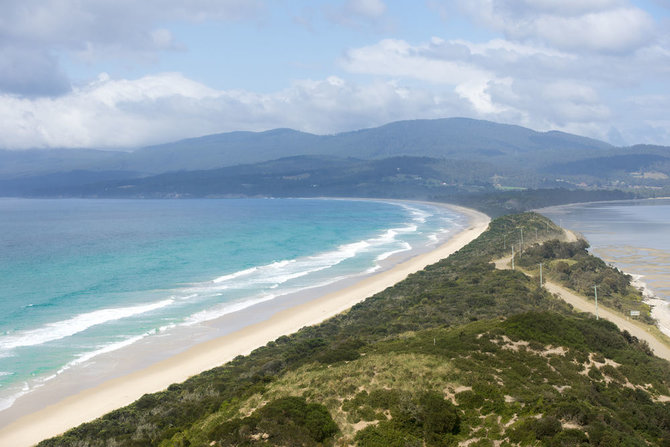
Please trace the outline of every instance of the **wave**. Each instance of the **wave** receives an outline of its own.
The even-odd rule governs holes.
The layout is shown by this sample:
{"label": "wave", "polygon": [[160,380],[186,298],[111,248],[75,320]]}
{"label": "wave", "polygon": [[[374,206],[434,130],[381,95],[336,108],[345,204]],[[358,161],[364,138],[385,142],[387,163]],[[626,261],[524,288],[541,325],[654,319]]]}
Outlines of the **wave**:
{"label": "wave", "polygon": [[212,282],[217,283],[219,283],[227,281],[243,276],[256,272],[258,269],[258,267],[252,267],[247,269],[230,274],[219,277],[213,280],[212,281]]}
{"label": "wave", "polygon": [[277,261],[270,264],[254,267],[216,278],[210,282],[198,284],[187,290],[190,292],[209,293],[217,291],[263,287],[275,288],[289,281],[336,266],[340,263],[372,248],[393,241],[397,233],[415,231],[416,225],[410,227],[388,230],[379,237],[354,242],[340,245],[336,249],[319,254],[296,259]]}
{"label": "wave", "polygon": [[78,355],[77,358],[69,362],[64,366],[58,370],[57,374],[60,374],[73,366],[84,363],[100,355],[112,352],[131,345],[149,336],[166,330],[174,327],[177,325],[172,324],[135,336],[129,337],[123,340],[103,345],[92,351],[86,352]]}
{"label": "wave", "polygon": [[26,383],[23,389],[7,397],[0,398],[0,411],[5,410],[13,406],[14,402],[20,397],[26,394],[30,391]]}
{"label": "wave", "polygon": [[455,227],[450,227],[452,228],[440,228],[436,231],[432,233],[430,233],[427,237],[430,242],[431,246],[432,245],[439,243],[439,242],[444,240],[446,236],[450,235]]}
{"label": "wave", "polygon": [[102,309],[78,315],[70,319],[48,324],[36,329],[23,331],[19,332],[14,335],[6,336],[0,339],[0,351],[7,351],[15,348],[39,345],[74,335],[94,326],[156,310],[170,305],[175,302],[173,299],[167,299],[158,302],[130,307]]}
{"label": "wave", "polygon": [[428,218],[433,216],[434,214],[421,209],[416,208],[405,204],[400,204],[405,210],[409,211],[412,217],[413,221],[420,223],[425,223]]}
{"label": "wave", "polygon": [[[219,306],[194,313],[185,320],[181,325],[190,326],[219,318],[231,313],[238,312],[254,305],[269,301],[277,298],[311,289],[323,287],[348,279],[357,275],[339,275],[341,276],[331,277],[320,282],[313,283],[308,286],[286,289],[276,293],[269,293],[258,296],[255,298]],[[377,271],[382,267],[376,265],[361,273],[363,275],[371,274]]]}
{"label": "wave", "polygon": [[412,250],[412,246],[408,243],[407,242],[403,242],[402,248],[401,248],[383,253],[377,256],[375,260],[378,261],[383,261],[396,254]]}
{"label": "wave", "polygon": [[221,307],[208,309],[195,313],[187,318],[181,325],[190,326],[222,317],[228,314],[242,310],[257,304],[271,300],[277,297],[279,295],[271,294],[264,294],[266,295],[249,300],[225,305]]}

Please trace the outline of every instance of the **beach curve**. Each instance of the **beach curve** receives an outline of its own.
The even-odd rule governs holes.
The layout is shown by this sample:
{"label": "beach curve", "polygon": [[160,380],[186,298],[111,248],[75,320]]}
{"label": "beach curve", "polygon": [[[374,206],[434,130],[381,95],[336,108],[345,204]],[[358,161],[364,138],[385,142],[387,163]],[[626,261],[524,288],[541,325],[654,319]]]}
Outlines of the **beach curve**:
{"label": "beach curve", "polygon": [[420,254],[389,269],[363,279],[347,287],[279,312],[262,322],[250,325],[242,329],[215,339],[198,344],[180,353],[142,369],[75,394],[40,410],[21,417],[0,429],[0,444],[18,447],[33,445],[44,439],[55,436],[83,423],[97,418],[113,410],[132,403],[143,395],[164,390],[171,384],[182,382],[192,376],[228,362],[238,355],[245,355],[279,337],[293,333],[303,327],[317,324],[348,309],[369,297],[401,281],[409,275],[445,258],[469,243],[486,230],[491,219],[484,214],[471,209],[448,204],[430,202],[431,205],[444,206],[468,217],[469,226],[433,250]]}

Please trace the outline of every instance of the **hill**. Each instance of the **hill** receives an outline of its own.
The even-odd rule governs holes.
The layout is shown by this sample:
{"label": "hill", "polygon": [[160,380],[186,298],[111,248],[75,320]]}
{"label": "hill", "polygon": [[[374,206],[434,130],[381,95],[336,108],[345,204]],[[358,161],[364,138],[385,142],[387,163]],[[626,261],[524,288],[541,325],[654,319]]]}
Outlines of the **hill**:
{"label": "hill", "polygon": [[[348,195],[384,197],[398,194],[402,197],[425,198],[446,191],[450,194],[544,188],[628,190],[646,196],[670,192],[670,148],[657,146],[614,147],[599,141],[560,132],[538,132],[521,127],[463,118],[395,122],[377,128],[320,136],[283,128],[264,132],[234,132],[207,136],[139,149],[133,152],[82,150],[0,151],[0,196],[184,197],[278,195]],[[388,170],[393,166],[402,168],[395,173]]]}
{"label": "hill", "polygon": [[448,118],[449,119],[401,121],[374,128],[331,135],[316,135],[288,129],[278,129],[261,132],[234,132],[211,135],[137,149],[131,152],[118,152],[87,150],[52,150],[0,151],[0,178],[74,170],[125,170],[151,174],[183,170],[199,170],[254,163],[301,155],[351,157],[368,160],[400,156],[413,156],[470,160],[498,160],[541,152],[542,159],[559,150],[565,155],[566,151],[581,153],[613,149],[610,145],[600,141],[560,132],[538,132],[521,127],[465,118]]}
{"label": "hill", "polygon": [[548,239],[563,232],[538,214],[524,214],[495,219],[484,234],[454,255],[417,273],[338,316],[323,323],[280,338],[246,356],[192,378],[161,393],[146,395],[135,403],[53,439],[42,442],[40,446],[104,446],[356,445],[361,446],[467,445],[628,446],[666,445],[670,440],[670,371],[668,362],[653,356],[646,344],[608,322],[573,312],[567,305],[537,286],[537,281],[518,271],[496,270],[490,260],[504,253],[501,237],[520,228]]}

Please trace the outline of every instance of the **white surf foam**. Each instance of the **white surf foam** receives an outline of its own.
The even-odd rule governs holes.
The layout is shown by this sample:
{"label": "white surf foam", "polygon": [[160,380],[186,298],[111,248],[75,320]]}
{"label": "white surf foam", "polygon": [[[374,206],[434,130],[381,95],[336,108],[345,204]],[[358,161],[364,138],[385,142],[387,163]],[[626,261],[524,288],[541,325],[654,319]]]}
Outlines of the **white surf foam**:
{"label": "white surf foam", "polygon": [[632,274],[628,273],[632,278],[631,284],[636,288],[641,291],[644,297],[648,299],[653,299],[658,298],[654,292],[650,289],[647,284],[643,281],[644,275],[636,274]]}
{"label": "white surf foam", "polygon": [[401,248],[383,253],[377,256],[375,260],[378,261],[382,261],[396,254],[412,250],[412,246],[408,243],[407,242],[403,242]]}
{"label": "white surf foam", "polygon": [[22,331],[15,334],[0,338],[0,351],[5,351],[20,347],[34,346],[61,339],[76,334],[94,326],[130,317],[166,307],[174,303],[174,299],[167,299],[161,301],[142,305],[119,308],[102,309],[78,315],[70,319],[47,324],[39,328],[30,330]]}
{"label": "white surf foam", "polygon": [[212,282],[217,283],[219,283],[227,281],[247,275],[251,274],[257,271],[259,267],[252,267],[247,269],[230,274],[219,277],[214,279]]}
{"label": "white surf foam", "polygon": [[431,217],[433,214],[421,209],[416,208],[405,204],[400,204],[403,208],[410,212],[413,220],[418,223],[425,223],[428,217]]}
{"label": "white surf foam", "polygon": [[231,313],[239,311],[260,303],[271,300],[278,296],[274,294],[266,294],[256,298],[234,303],[223,305],[197,312],[187,318],[181,325],[190,326],[219,318]]}

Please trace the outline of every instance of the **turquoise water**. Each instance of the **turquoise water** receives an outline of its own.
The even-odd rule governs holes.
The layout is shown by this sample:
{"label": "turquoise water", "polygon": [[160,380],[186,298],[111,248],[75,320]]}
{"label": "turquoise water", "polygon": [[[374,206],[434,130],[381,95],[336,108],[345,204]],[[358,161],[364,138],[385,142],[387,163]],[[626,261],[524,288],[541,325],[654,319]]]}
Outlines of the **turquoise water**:
{"label": "turquoise water", "polygon": [[157,201],[109,200],[46,200],[0,199],[0,408],[10,406],[15,398],[70,368],[85,364],[98,356],[179,327],[198,325],[251,305],[381,269],[388,257],[442,241],[465,225],[465,218],[448,210],[426,204],[332,200],[266,199]]}
{"label": "turquoise water", "polygon": [[591,203],[548,208],[539,211],[556,223],[583,234],[589,242],[594,253],[624,271],[633,275],[639,285],[657,297],[670,301],[670,199]]}

